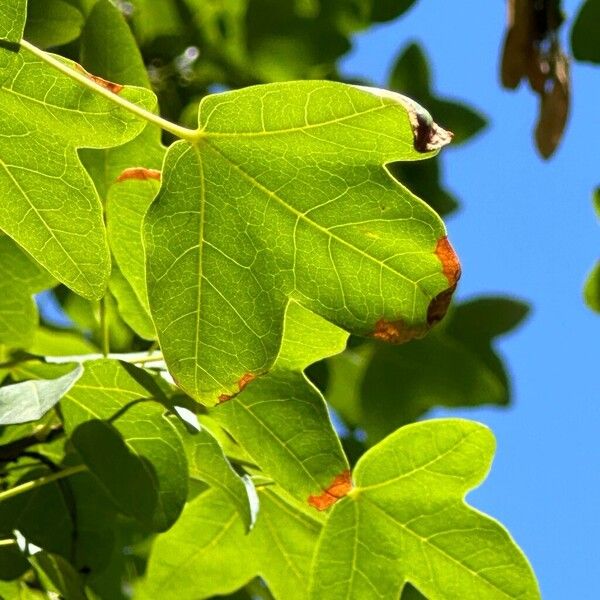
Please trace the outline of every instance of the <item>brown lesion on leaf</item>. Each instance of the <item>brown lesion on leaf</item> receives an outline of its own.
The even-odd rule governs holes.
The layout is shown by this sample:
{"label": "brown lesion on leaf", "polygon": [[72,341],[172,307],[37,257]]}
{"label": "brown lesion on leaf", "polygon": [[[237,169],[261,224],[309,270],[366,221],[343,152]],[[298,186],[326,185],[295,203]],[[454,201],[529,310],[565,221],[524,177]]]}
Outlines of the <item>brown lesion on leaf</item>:
{"label": "brown lesion on leaf", "polygon": [[427,316],[427,322],[429,326],[431,326],[440,321],[441,321],[446,314],[448,309],[454,292],[456,288],[456,284],[442,292],[432,299],[428,307]]}
{"label": "brown lesion on leaf", "polygon": [[442,271],[447,279],[450,286],[456,286],[457,283],[461,275],[461,266],[457,254],[446,236],[439,239],[436,246],[435,253],[442,265]]}
{"label": "brown lesion on leaf", "polygon": [[142,167],[131,167],[123,170],[116,180],[116,182],[120,182],[128,180],[154,180],[161,181],[161,173],[159,170]]}
{"label": "brown lesion on leaf", "polygon": [[384,342],[395,344],[400,344],[424,337],[432,326],[443,318],[447,311],[461,275],[461,266],[457,255],[447,237],[443,236],[438,241],[434,252],[441,264],[443,274],[447,279],[449,287],[441,292],[432,299],[428,307],[426,324],[407,325],[403,319],[393,320],[379,319],[371,336]]}
{"label": "brown lesion on leaf", "polygon": [[318,495],[310,495],[308,498],[308,504],[320,511],[325,510],[334,504],[349,493],[353,487],[350,470],[346,470],[335,477],[330,485]]}
{"label": "brown lesion on leaf", "polygon": [[75,66],[76,70],[95,83],[108,90],[113,93],[117,94],[121,92],[124,88],[124,86],[120,84],[114,83],[103,78],[92,74],[87,71],[80,65],[76,64]]}
{"label": "brown lesion on leaf", "polygon": [[440,293],[432,299],[429,305],[427,315],[427,323],[431,326],[443,319],[447,311],[461,275],[461,266],[457,254],[446,236],[442,236],[438,241],[436,245],[435,253],[440,261],[442,268],[442,272],[446,278],[450,287]]}
{"label": "brown lesion on leaf", "polygon": [[232,394],[223,394],[219,395],[218,400],[218,404],[220,404],[230,400],[234,398],[246,388],[246,386],[256,379],[257,375],[249,372],[243,374],[238,381],[238,391]]}
{"label": "brown lesion on leaf", "polygon": [[387,320],[382,318],[377,321],[372,337],[387,343],[400,344],[423,337],[428,332],[428,327],[421,325],[415,325],[409,326],[401,319],[393,321]]}
{"label": "brown lesion on leaf", "polygon": [[442,128],[433,121],[430,115],[419,106],[415,104],[414,106],[410,105],[407,106],[410,121],[413,131],[414,140],[413,144],[415,149],[419,152],[424,153],[437,150],[450,143],[453,137],[453,133]]}

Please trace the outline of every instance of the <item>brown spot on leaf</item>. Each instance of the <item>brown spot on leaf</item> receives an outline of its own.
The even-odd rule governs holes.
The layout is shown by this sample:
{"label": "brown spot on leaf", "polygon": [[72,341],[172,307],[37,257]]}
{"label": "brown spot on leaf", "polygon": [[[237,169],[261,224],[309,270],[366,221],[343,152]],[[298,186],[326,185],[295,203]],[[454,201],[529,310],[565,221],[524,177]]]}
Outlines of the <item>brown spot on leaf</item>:
{"label": "brown spot on leaf", "polygon": [[116,180],[118,182],[129,180],[148,180],[152,179],[155,180],[160,181],[161,177],[161,173],[159,170],[144,168],[146,167],[134,167],[123,170]]}
{"label": "brown spot on leaf", "polygon": [[427,313],[427,323],[431,326],[443,319],[448,309],[454,292],[456,288],[456,284],[442,292],[432,299],[429,305]]}
{"label": "brown spot on leaf", "polygon": [[456,253],[446,235],[438,240],[435,251],[436,256],[437,256],[442,264],[442,270],[447,279],[450,286],[456,286],[461,274],[460,262]]}
{"label": "brown spot on leaf", "polygon": [[418,110],[409,110],[409,115],[413,129],[414,139],[414,148],[419,152],[423,153],[436,150],[450,143],[453,137],[453,133],[442,128],[435,123],[428,114],[420,109]]}
{"label": "brown spot on leaf", "polygon": [[251,373],[245,373],[240,379],[238,382],[239,391],[241,392],[246,386],[256,378],[256,375],[255,375]]}
{"label": "brown spot on leaf", "polygon": [[423,337],[427,332],[428,327],[420,325],[407,326],[403,320],[389,321],[383,318],[376,322],[375,329],[372,334],[373,338],[389,343],[396,344],[400,344]]}
{"label": "brown spot on leaf", "polygon": [[352,488],[351,470],[346,470],[334,478],[332,482],[321,494],[309,496],[308,503],[319,511],[325,510],[334,504],[350,492]]}
{"label": "brown spot on leaf", "polygon": [[218,398],[218,402],[219,404],[230,400],[235,397],[251,382],[256,379],[256,375],[249,372],[241,376],[238,382],[238,392],[231,394],[221,394]]}
{"label": "brown spot on leaf", "polygon": [[120,84],[114,83],[103,78],[92,74],[87,71],[80,65],[76,64],[75,69],[85,75],[90,80],[113,93],[117,94],[121,92],[124,88],[124,86]]}

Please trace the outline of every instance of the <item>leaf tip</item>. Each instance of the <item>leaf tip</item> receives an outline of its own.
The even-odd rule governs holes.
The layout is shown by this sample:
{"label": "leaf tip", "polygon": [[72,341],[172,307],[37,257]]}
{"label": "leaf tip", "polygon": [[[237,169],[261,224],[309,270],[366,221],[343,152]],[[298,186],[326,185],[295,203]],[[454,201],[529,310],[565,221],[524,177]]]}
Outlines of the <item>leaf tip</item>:
{"label": "leaf tip", "polygon": [[447,145],[452,141],[454,134],[444,129],[435,123],[427,112],[423,110],[411,110],[409,107],[409,116],[413,130],[414,140],[414,147],[418,152],[423,153],[431,152],[439,149]]}
{"label": "leaf tip", "polygon": [[159,170],[142,167],[132,167],[124,169],[116,179],[115,182],[120,182],[128,180],[154,180],[161,181],[161,173]]}
{"label": "leaf tip", "polygon": [[308,498],[308,504],[320,511],[325,510],[334,504],[349,493],[353,487],[350,469],[346,469],[340,474],[335,477],[330,485],[319,495],[310,495]]}

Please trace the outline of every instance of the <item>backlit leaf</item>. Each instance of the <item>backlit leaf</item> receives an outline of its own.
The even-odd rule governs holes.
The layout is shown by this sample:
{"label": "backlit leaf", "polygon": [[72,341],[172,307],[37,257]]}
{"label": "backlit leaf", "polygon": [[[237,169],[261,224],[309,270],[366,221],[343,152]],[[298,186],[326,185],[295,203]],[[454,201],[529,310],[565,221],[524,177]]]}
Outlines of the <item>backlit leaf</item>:
{"label": "backlit leaf", "polygon": [[360,459],[354,472],[355,489],[333,508],[319,539],[311,579],[310,598],[322,600],[348,598],[367,600],[374,598],[396,598],[407,580],[430,600],[463,600],[467,598],[503,599],[516,598],[536,600],[541,597],[535,578],[524,556],[504,528],[494,520],[468,506],[463,500],[465,493],[480,483],[488,471],[494,450],[494,440],[490,430],[476,423],[459,420],[438,420],[409,425],[399,430],[370,450]]}
{"label": "backlit leaf", "polygon": [[276,598],[288,600],[305,600],[306,586],[313,550],[320,527],[318,523],[294,509],[273,492],[263,491],[259,492],[261,509],[255,527],[248,535],[236,508],[222,490],[208,490],[188,504],[176,525],[168,532],[159,536],[154,545],[146,576],[139,590],[139,598],[158,598],[178,600],[195,600],[233,592],[258,575],[263,578]]}
{"label": "backlit leaf", "polygon": [[27,0],[10,0],[12,1],[0,3],[0,86],[9,75],[14,66],[17,59],[18,44],[22,37],[26,18]]}
{"label": "backlit leaf", "polygon": [[285,307],[290,298],[347,330],[399,342],[421,336],[444,314],[459,273],[457,260],[447,241],[443,224],[434,212],[391,178],[382,165],[393,160],[415,160],[426,157],[449,140],[420,107],[398,95],[326,82],[299,82],[258,87],[206,97],[200,106],[200,133],[192,142],[181,141],[170,147],[165,160],[161,190],[145,217],[148,289],[151,313],[167,363],[178,384],[193,397],[209,405],[238,390],[238,380],[247,373],[257,375],[270,370],[280,344]]}
{"label": "backlit leaf", "polygon": [[[108,277],[110,265],[101,207],[97,194],[77,155],[76,149],[80,147],[109,147],[123,143],[136,136],[146,124],[118,106],[56,70],[23,47],[17,56],[14,74],[0,87],[0,103],[3,108],[0,117],[0,227],[55,277],[76,292],[88,298],[99,298],[103,293]],[[118,95],[151,110],[155,101],[151,93],[141,89],[123,88]]]}
{"label": "backlit leaf", "polygon": [[348,473],[348,464],[329,419],[324,401],[319,393],[306,379],[302,372],[312,362],[343,349],[347,336],[344,332],[292,302],[288,307],[282,346],[274,366],[268,373],[240,383],[239,393],[230,399],[224,398],[221,404],[211,411],[209,415],[226,429],[262,470],[262,474],[273,479],[286,491],[308,509],[324,510],[336,500],[326,492],[334,482]]}
{"label": "backlit leaf", "polygon": [[[183,445],[180,436],[165,414],[166,409],[154,399],[162,400],[165,394],[151,375],[141,369],[112,360],[86,361],[84,375],[63,399],[61,406],[67,433],[79,432],[74,442],[90,469],[95,473],[122,510],[157,530],[165,530],[177,519],[187,495],[187,467]],[[148,497],[142,498],[133,493],[134,487],[126,474],[135,474],[140,489],[149,490]],[[106,444],[104,453],[97,451],[94,441]],[[127,462],[122,469],[118,457]],[[92,425],[85,423],[96,419]]]}
{"label": "backlit leaf", "polygon": [[83,15],[74,7],[63,0],[28,0],[27,9],[27,20],[24,37],[29,41],[41,48],[46,48],[63,45],[78,38],[84,23]]}
{"label": "backlit leaf", "polygon": [[38,321],[38,312],[33,298],[34,294],[52,285],[55,281],[52,276],[29,256],[7,236],[0,234],[0,344],[18,348],[28,348],[32,342]]}

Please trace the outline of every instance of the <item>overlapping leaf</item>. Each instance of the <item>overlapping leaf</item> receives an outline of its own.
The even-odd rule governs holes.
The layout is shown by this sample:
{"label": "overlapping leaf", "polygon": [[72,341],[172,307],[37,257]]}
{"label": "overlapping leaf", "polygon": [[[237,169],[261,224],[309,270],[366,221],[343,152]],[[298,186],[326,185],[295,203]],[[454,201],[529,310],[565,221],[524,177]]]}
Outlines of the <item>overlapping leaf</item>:
{"label": "overlapping leaf", "polygon": [[240,393],[230,399],[223,398],[223,402],[210,413],[234,438],[257,464],[266,476],[272,478],[285,490],[306,507],[327,508],[328,503],[321,504],[320,499],[336,479],[344,475],[349,468],[338,439],[331,425],[323,399],[317,390],[309,384],[302,372],[308,365],[328,355],[341,351],[344,347],[347,335],[339,329],[292,302],[287,309],[283,341],[276,363],[268,373],[242,384]]}
{"label": "overlapping leaf", "polygon": [[86,362],[84,375],[62,400],[61,407],[66,431],[73,436],[73,443],[90,469],[97,477],[122,511],[136,518],[146,526],[158,530],[165,530],[178,518],[187,494],[187,464],[181,438],[165,414],[165,408],[154,399],[162,400],[165,394],[154,379],[143,370],[112,360]]}
{"label": "overlapping leaf", "polygon": [[459,420],[440,420],[415,424],[404,427],[367,452],[359,461],[354,472],[355,488],[348,496],[335,505],[321,533],[311,574],[311,598],[321,600],[348,598],[363,600],[398,597],[406,582],[410,582],[430,600],[461,600],[468,598],[504,599],[508,598],[539,599],[540,595],[535,578],[527,561],[504,528],[492,519],[466,505],[463,500],[465,493],[480,483],[489,469],[494,450],[494,439],[488,429],[476,423]]}
{"label": "overlapping leaf", "polygon": [[186,392],[205,403],[214,404],[220,396],[235,393],[241,376],[262,374],[270,369],[280,343],[285,308],[290,297],[346,330],[399,342],[422,335],[444,314],[459,273],[455,255],[446,240],[443,223],[433,211],[390,177],[382,165],[389,161],[422,159],[449,140],[420,108],[399,95],[327,82],[299,82],[256,87],[204,98],[200,108],[200,131],[193,139],[173,144],[166,155],[161,189],[145,218],[148,292],[152,317],[171,373]]}
{"label": "overlapping leaf", "polygon": [[301,600],[306,598],[306,587],[312,555],[320,525],[282,500],[277,494],[266,490],[259,493],[261,510],[254,528],[248,535],[234,504],[222,490],[212,489],[202,494],[187,505],[180,519],[172,529],[158,538],[154,545],[146,576],[136,595],[140,598],[159,598],[179,600],[207,598],[232,592],[259,575],[263,578],[276,598],[288,600]]}
{"label": "overlapping leaf", "polygon": [[184,442],[188,459],[190,478],[203,481],[212,487],[221,489],[237,509],[247,531],[252,527],[255,516],[252,509],[247,489],[247,485],[242,478],[232,467],[218,442],[205,427],[200,427],[198,430],[184,437]]}
{"label": "overlapping leaf", "polygon": [[[99,298],[103,293],[108,277],[110,265],[100,201],[92,183],[77,155],[76,149],[82,147],[111,147],[125,142],[139,134],[146,124],[114,103],[61,73],[23,47],[18,53],[14,69],[0,90],[0,131],[0,227],[53,275],[76,292],[88,298]],[[118,92],[120,96],[149,109],[153,108],[155,101],[151,93],[143,89],[125,88]]]}
{"label": "overlapping leaf", "polygon": [[82,367],[78,365],[70,372],[55,379],[43,380],[33,380],[16,383],[0,388],[0,425],[16,424],[39,420],[68,392],[81,376],[83,371]]}
{"label": "overlapping leaf", "polygon": [[24,37],[29,41],[41,48],[46,48],[63,45],[76,39],[80,35],[84,22],[84,18],[80,11],[65,0],[28,0],[27,7],[27,19]]}
{"label": "overlapping leaf", "polygon": [[471,406],[483,404],[507,405],[509,401],[510,391],[509,380],[501,360],[495,353],[491,345],[495,338],[515,328],[527,314],[527,306],[512,299],[490,297],[473,300],[456,305],[439,329],[423,339],[406,346],[394,347],[371,342],[355,345],[344,353],[328,360],[329,377],[326,392],[327,399],[351,426],[361,428],[367,435],[368,443],[372,444],[402,425],[412,422],[434,406]]}
{"label": "overlapping leaf", "polygon": [[9,2],[2,2],[0,5],[0,86],[9,75],[17,59],[18,44],[22,37],[26,19],[26,14],[27,0],[13,0]]}
{"label": "overlapping leaf", "polygon": [[[80,153],[88,171],[92,176],[98,192],[105,201],[109,242],[117,267],[111,275],[110,288],[117,300],[121,316],[142,338],[155,339],[154,327],[149,317],[141,234],[142,217],[159,188],[155,178],[160,179],[160,168],[164,152],[160,139],[160,131],[157,126],[150,124],[136,138],[121,146],[104,150],[84,150]],[[88,17],[81,38],[81,63],[86,69],[108,80],[124,84],[150,88],[150,83],[142,57],[131,32],[121,12],[107,0],[100,0],[95,4]]]}
{"label": "overlapping leaf", "polygon": [[17,246],[14,241],[7,236],[0,234],[0,343],[15,348],[28,348],[32,342],[38,322],[38,312],[33,298],[34,294],[52,285],[55,280],[37,263]]}

